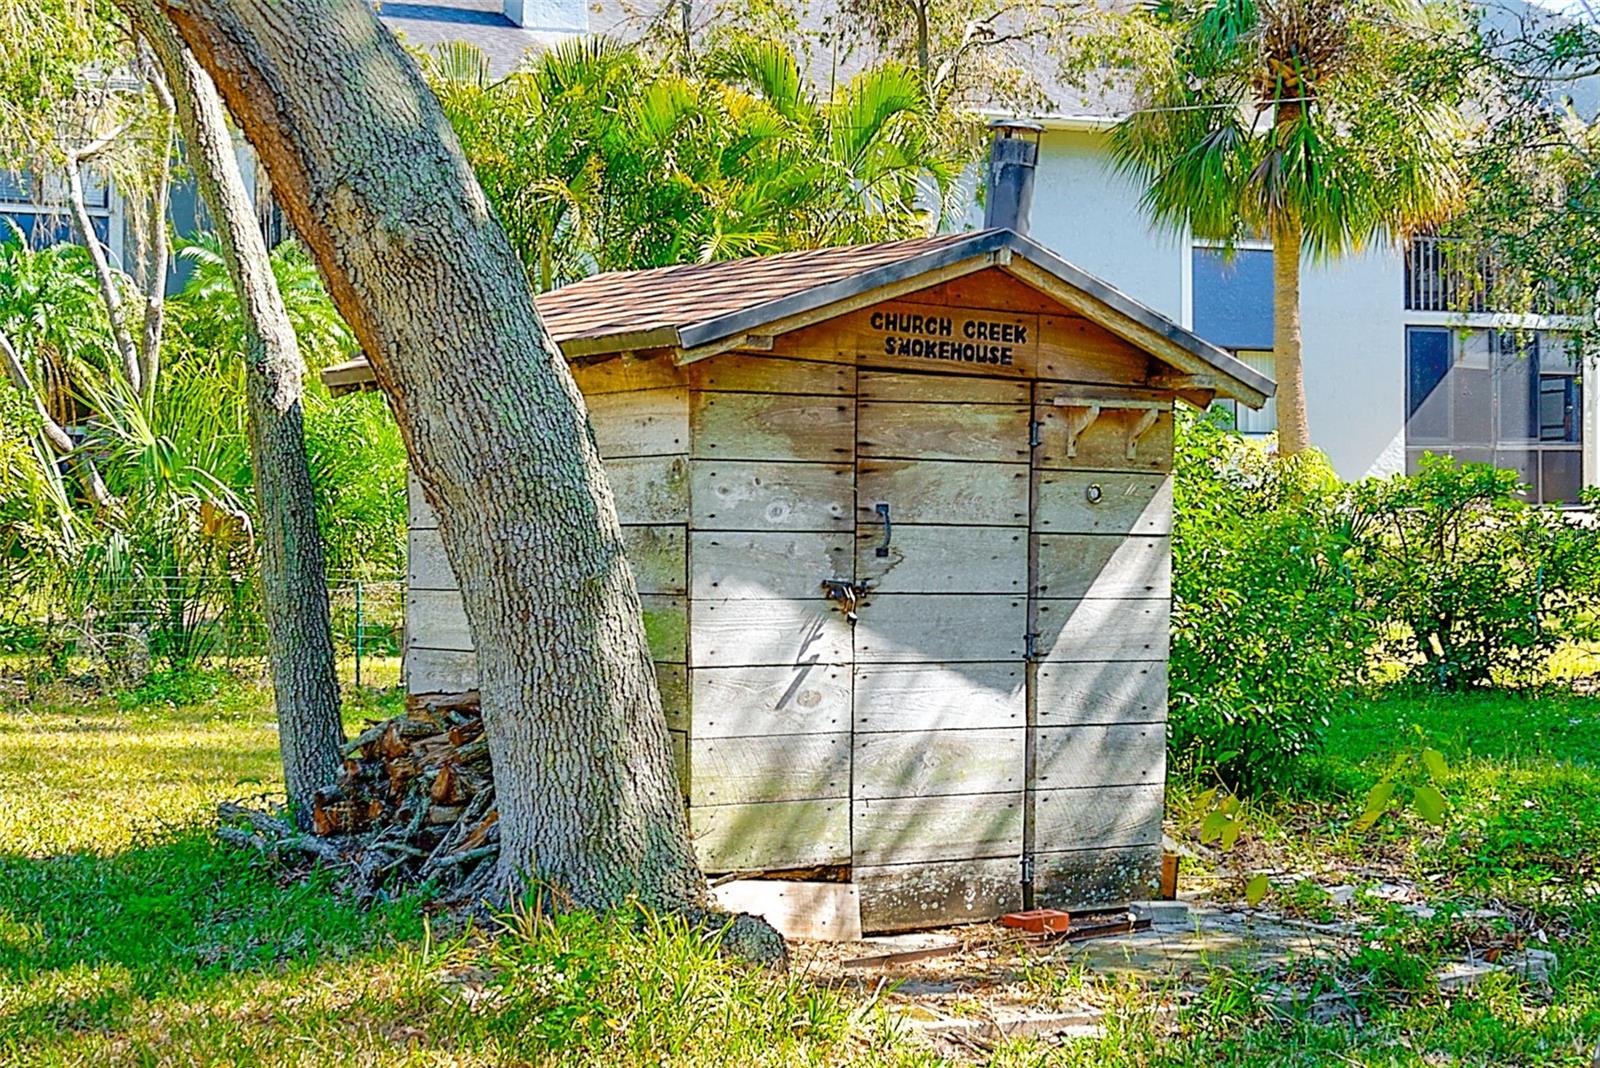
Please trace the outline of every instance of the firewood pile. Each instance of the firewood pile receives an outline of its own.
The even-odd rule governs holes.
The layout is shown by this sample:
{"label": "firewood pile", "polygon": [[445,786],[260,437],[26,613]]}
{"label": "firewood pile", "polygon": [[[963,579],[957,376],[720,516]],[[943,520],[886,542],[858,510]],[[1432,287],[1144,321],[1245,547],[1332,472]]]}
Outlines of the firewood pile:
{"label": "firewood pile", "polygon": [[470,901],[489,888],[499,851],[499,833],[490,760],[476,692],[456,695],[437,694],[408,696],[406,714],[371,725],[344,747],[345,762],[338,782],[317,794],[310,817],[311,835],[298,830],[282,818],[232,804],[221,807],[221,837],[281,857],[311,857],[347,868],[352,889],[363,897],[430,881],[443,891],[447,900]]}

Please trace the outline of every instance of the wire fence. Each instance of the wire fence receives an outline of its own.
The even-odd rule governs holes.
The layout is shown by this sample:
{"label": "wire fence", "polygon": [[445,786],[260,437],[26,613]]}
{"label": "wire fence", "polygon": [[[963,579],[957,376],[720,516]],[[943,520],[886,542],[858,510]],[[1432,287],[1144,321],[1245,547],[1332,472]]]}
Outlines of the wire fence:
{"label": "wire fence", "polygon": [[[61,674],[84,669],[125,681],[137,681],[157,671],[264,659],[267,654],[267,635],[258,586],[253,576],[219,574],[74,579],[48,594],[0,606],[0,652],[31,657]],[[403,638],[405,581],[398,577],[331,577],[327,588],[336,657],[354,660],[354,682],[362,685],[373,661],[398,656]]]}

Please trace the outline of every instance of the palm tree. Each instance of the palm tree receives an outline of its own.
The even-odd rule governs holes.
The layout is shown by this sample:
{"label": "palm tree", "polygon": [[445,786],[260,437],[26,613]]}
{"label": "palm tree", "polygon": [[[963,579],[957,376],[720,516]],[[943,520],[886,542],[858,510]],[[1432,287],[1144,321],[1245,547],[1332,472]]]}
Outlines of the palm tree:
{"label": "palm tree", "polygon": [[1459,108],[1464,92],[1462,72],[1451,65],[1452,40],[1466,31],[1454,8],[1428,0],[1166,0],[1131,19],[1125,39],[1150,47],[1135,111],[1115,129],[1111,146],[1122,168],[1145,184],[1144,204],[1155,220],[1231,246],[1242,237],[1269,236],[1273,244],[1274,324],[1280,451],[1289,455],[1310,446],[1301,355],[1299,297],[1302,258],[1328,260],[1443,220],[1461,204],[1465,186],[1458,161],[1463,129]]}

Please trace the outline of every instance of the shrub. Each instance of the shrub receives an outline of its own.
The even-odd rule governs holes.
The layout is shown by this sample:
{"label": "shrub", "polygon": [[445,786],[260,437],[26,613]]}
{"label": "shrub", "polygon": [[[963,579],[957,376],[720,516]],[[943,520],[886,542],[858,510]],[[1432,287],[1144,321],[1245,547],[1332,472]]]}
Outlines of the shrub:
{"label": "shrub", "polygon": [[1524,489],[1515,472],[1428,454],[1414,476],[1365,481],[1354,488],[1356,503],[1373,535],[1365,540],[1364,584],[1372,600],[1383,607],[1390,625],[1384,628],[1381,652],[1400,663],[1412,681],[1448,691],[1491,683],[1524,684],[1534,680],[1556,647],[1593,629],[1592,607],[1600,579],[1600,530],[1566,512],[1530,506],[1515,496]]}
{"label": "shrub", "polygon": [[1301,754],[1316,745],[1331,713],[1362,679],[1377,623],[1360,595],[1352,564],[1360,560],[1360,536],[1348,507],[1347,492],[1324,459],[1313,451],[1281,459],[1224,426],[1218,416],[1180,414],[1176,451],[1170,723],[1172,752],[1179,767],[1215,773],[1235,789],[1261,789],[1287,780]]}

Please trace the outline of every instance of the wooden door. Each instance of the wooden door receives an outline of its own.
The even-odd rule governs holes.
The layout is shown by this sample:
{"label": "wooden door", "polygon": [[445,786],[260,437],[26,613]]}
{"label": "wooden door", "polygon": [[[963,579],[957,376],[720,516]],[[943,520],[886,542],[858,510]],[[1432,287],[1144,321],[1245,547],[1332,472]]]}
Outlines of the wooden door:
{"label": "wooden door", "polygon": [[1025,636],[1027,625],[1030,389],[1025,381],[861,370],[859,377],[856,454],[857,499],[855,576],[868,587],[854,629],[852,860],[866,928],[878,930],[997,915],[1020,902],[1026,733]]}
{"label": "wooden door", "polygon": [[1029,778],[1025,814],[1025,847],[1040,905],[1065,907],[1123,902],[1147,894],[1146,885],[1159,869],[1166,735],[1165,731],[1170,565],[1172,416],[1170,396],[1149,391],[1037,382],[1034,416],[1038,429],[1032,492],[1030,623],[1034,646],[1030,672]]}

